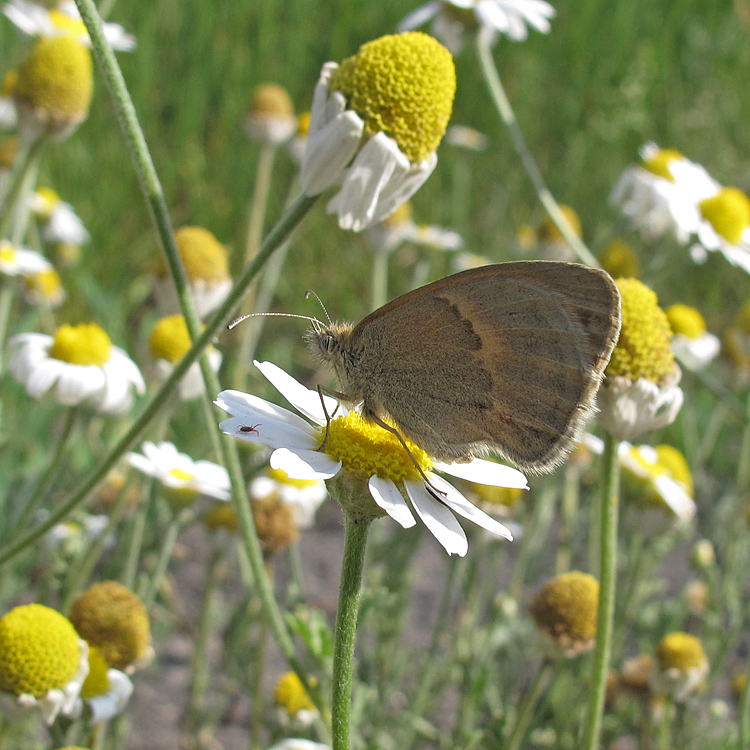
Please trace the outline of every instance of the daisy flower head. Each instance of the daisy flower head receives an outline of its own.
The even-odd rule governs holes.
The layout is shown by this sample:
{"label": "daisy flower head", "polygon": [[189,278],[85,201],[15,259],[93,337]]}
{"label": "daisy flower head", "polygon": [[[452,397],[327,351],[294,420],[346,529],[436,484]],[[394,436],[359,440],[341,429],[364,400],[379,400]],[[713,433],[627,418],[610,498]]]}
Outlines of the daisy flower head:
{"label": "daisy flower head", "polygon": [[700,370],[705,368],[719,353],[721,346],[719,338],[706,330],[705,320],[697,309],[680,303],[676,303],[665,310],[674,336],[671,343],[676,358],[691,370]]}
{"label": "daisy flower head", "polygon": [[528,608],[542,638],[542,651],[551,658],[574,657],[592,650],[595,644],[599,594],[599,582],[590,574],[574,571],[556,576],[543,586],[533,599]]}
{"label": "daisy flower head", "polygon": [[20,247],[16,247],[6,240],[0,240],[0,273],[7,276],[23,276],[27,277],[50,270],[52,266],[41,254],[33,250]]}
{"label": "daisy flower head", "polygon": [[244,124],[245,130],[249,137],[257,142],[274,146],[282,144],[289,140],[297,129],[297,120],[294,115],[294,108],[290,97],[285,88],[277,84],[267,83],[256,87],[251,98],[245,117]]}
{"label": "daisy flower head", "polygon": [[136,594],[115,581],[105,581],[94,585],[76,597],[71,610],[70,619],[76,630],[90,645],[95,646],[110,668],[122,670],[129,674],[149,663],[153,657],[153,650],[151,646],[150,621],[144,605]]}
{"label": "daisy flower head", "polygon": [[187,455],[178,451],[174,444],[165,441],[157,444],[146,440],[142,446],[143,454],[130,452],[127,457],[129,463],[144,474],[154,477],[163,485],[166,498],[175,511],[192,504],[199,494],[221,500],[230,500],[230,478],[224,467],[208,461],[194,461]]}
{"label": "daisy flower head", "polygon": [[678,384],[681,377],[681,370],[675,360],[671,345],[672,332],[666,314],[659,306],[656,294],[637,279],[616,279],[622,301],[622,324],[620,336],[605,372],[605,378],[598,395],[601,425],[619,440],[633,440],[644,431],[658,429],[674,422],[683,401],[683,394]]}
{"label": "daisy flower head", "polygon": [[89,671],[81,690],[80,697],[77,702],[76,712],[80,715],[86,707],[92,725],[100,724],[122,713],[126,708],[133,691],[133,684],[130,678],[123,672],[110,668],[105,659],[97,647],[90,645],[88,658],[89,662]]}
{"label": "daisy flower head", "polygon": [[47,187],[39,187],[30,197],[30,206],[32,211],[42,227],[42,237],[45,241],[55,243],[67,243],[79,246],[85,244],[90,240],[90,236],[82,221],[76,214],[71,204],[62,201],[55,191]]}
{"label": "daisy flower head", "polygon": [[6,613],[0,620],[0,706],[14,712],[38,708],[46,724],[53,724],[58,714],[73,716],[76,702],[89,669],[87,644],[79,636],[71,622],[54,610],[39,604],[30,604],[17,607]]}
{"label": "daisy flower head", "polygon": [[709,670],[709,664],[701,642],[697,637],[683,632],[673,632],[664,637],[655,650],[651,675],[651,688],[655,694],[672,696],[677,702],[682,702],[701,685]]}
{"label": "daisy flower head", "polygon": [[88,543],[101,537],[109,522],[109,517],[105,515],[98,515],[84,514],[81,519],[58,524],[52,528],[44,538],[45,543],[49,549],[57,552],[65,557],[71,557],[82,553]]}
{"label": "daisy flower head", "polygon": [[[148,339],[150,352],[155,361],[157,373],[162,381],[166,380],[190,348],[192,344],[184,317],[180,315],[171,315],[158,319]],[[199,397],[204,391],[205,387],[199,363],[195,362],[190,366],[178,385],[177,390],[180,400],[185,401]],[[222,363],[222,353],[210,346],[205,350],[212,370],[217,373]]]}
{"label": "daisy flower head", "polygon": [[433,38],[417,32],[382,37],[363,45],[357,54],[338,64],[331,62],[324,65],[314,93],[307,144],[300,171],[300,182],[306,195],[317,195],[337,184],[341,189],[328,203],[327,212],[337,214],[340,228],[359,231],[389,215],[416,192],[434,170],[437,162],[436,149],[444,133],[451,114],[456,83],[454,63],[450,53]]}
{"label": "daisy flower head", "polygon": [[[278,679],[274,691],[274,702],[282,711],[282,722],[287,723],[291,720],[298,726],[310,726],[318,715],[317,711],[301,680],[295,672],[287,672]],[[314,685],[316,680],[312,677]]]}
{"label": "daisy flower head", "polygon": [[[499,486],[527,488],[526,478],[520,471],[479,458],[464,464],[446,464],[434,462],[417,446],[407,440],[410,456],[395,436],[328,397],[323,397],[324,407],[317,391],[309,390],[273,364],[255,362],[261,372],[309,421],[255,396],[235,391],[222,391],[215,402],[233,416],[219,425],[228,434],[273,449],[269,462],[273,469],[283,469],[291,479],[326,479],[329,490],[347,512],[364,519],[388,515],[405,529],[415,525],[414,511],[448,553],[464,556],[468,549],[467,537],[452,513],[460,515],[499,536],[510,539],[511,535],[507,528],[474,506],[446,481],[432,471],[439,471],[472,481]],[[415,467],[413,461],[418,463],[429,484]],[[326,427],[326,414],[335,416]]]}
{"label": "daisy flower head", "polygon": [[8,131],[15,129],[17,124],[17,112],[13,96],[13,92],[18,78],[18,74],[16,70],[10,70],[4,76],[0,88],[0,129]]}
{"label": "daisy flower head", "polygon": [[249,488],[249,494],[253,500],[266,500],[277,498],[292,508],[294,514],[296,527],[301,530],[309,529],[313,526],[317,510],[327,497],[328,493],[324,481],[315,479],[309,480],[292,479],[282,469],[269,469],[252,478]]}
{"label": "daisy flower head", "polygon": [[115,414],[126,412],[132,404],[133,391],[143,395],[146,385],[138,368],[124,350],[112,345],[108,336],[97,324],[61,325],[53,336],[35,333],[20,334],[11,338],[8,343],[10,351],[9,369],[17,381],[21,383],[32,398],[40,399],[50,391],[58,403],[69,406],[82,405],[88,406],[99,412]]}
{"label": "daisy flower head", "polygon": [[[201,318],[205,318],[223,302],[231,289],[232,281],[229,272],[228,251],[209,230],[194,226],[185,226],[175,231],[175,240],[193,296],[197,313]],[[168,276],[166,266],[162,264],[158,270],[154,290],[158,306],[164,315],[177,312],[179,308],[172,281]]]}
{"label": "daisy flower head", "polygon": [[[8,0],[3,7],[3,14],[24,33],[30,36],[48,37],[69,36],[81,44],[90,47],[91,41],[74,0],[61,0],[48,7],[32,0]],[[115,51],[133,51],[137,42],[134,36],[126,32],[120,24],[108,22],[103,24],[104,36]]]}
{"label": "daisy flower head", "polygon": [[53,309],[60,307],[67,297],[59,275],[55,269],[51,267],[47,269],[26,276],[24,297],[29,304],[36,304]]}
{"label": "daisy flower head", "polygon": [[738,266],[750,274],[750,198],[742,191],[733,187],[722,187],[714,194],[700,200],[698,204],[700,219],[696,231],[697,238],[701,248],[710,251],[718,251],[733,265]]}
{"label": "daisy flower head", "polygon": [[548,33],[551,28],[550,20],[556,16],[555,8],[544,0],[431,0],[403,18],[399,25],[399,30],[411,30],[431,21],[431,33],[443,42],[455,56],[462,50],[464,42],[464,32],[474,33],[481,29],[487,36],[493,45],[502,34],[514,41],[524,41],[528,35],[528,27],[532,27],[543,33]]}
{"label": "daisy flower head", "polygon": [[19,132],[22,138],[32,142],[46,135],[59,141],[68,138],[87,117],[93,92],[93,64],[89,50],[70,36],[56,36],[39,39],[28,56],[18,68],[18,78],[13,92],[18,110]]}
{"label": "daisy flower head", "polygon": [[689,160],[676,150],[659,148],[655,143],[649,142],[640,149],[641,163],[627,167],[612,190],[609,201],[619,208],[630,221],[633,227],[639,229],[646,241],[653,241],[667,234],[674,236],[678,242],[685,244],[693,233],[697,231],[700,223],[699,201],[717,193],[720,187],[702,166]]}

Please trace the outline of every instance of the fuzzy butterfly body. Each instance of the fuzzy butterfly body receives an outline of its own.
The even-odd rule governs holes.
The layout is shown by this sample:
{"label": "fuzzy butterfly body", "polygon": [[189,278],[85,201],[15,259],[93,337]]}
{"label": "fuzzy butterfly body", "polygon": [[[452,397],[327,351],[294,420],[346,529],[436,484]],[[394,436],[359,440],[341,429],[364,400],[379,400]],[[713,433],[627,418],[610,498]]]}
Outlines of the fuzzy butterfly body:
{"label": "fuzzy butterfly body", "polygon": [[497,452],[527,471],[546,472],[560,463],[577,441],[588,418],[595,412],[594,399],[620,331],[620,296],[614,281],[603,271],[572,263],[529,261],[486,266],[449,276],[403,295],[370,314],[358,324],[334,324],[314,327],[311,338],[322,359],[333,366],[342,387],[341,399],[350,404],[361,404],[364,416],[378,421],[388,417],[400,432],[440,461],[468,461],[476,453]]}

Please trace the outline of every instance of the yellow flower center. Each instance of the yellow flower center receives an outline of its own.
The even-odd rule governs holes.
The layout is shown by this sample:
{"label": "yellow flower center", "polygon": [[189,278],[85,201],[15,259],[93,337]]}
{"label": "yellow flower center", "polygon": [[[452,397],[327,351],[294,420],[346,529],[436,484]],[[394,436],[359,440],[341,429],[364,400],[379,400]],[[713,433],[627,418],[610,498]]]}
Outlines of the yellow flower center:
{"label": "yellow flower center", "polygon": [[185,226],[175,232],[175,240],[187,275],[190,280],[222,281],[229,277],[227,248],[220,244],[213,234],[207,230],[199,227]]}
{"label": "yellow flower center", "polygon": [[316,485],[319,480],[299,480],[290,478],[282,469],[268,469],[267,473],[270,478],[280,483],[292,486],[301,489]]}
{"label": "yellow flower center", "polygon": [[94,585],[77,597],[71,611],[70,619],[81,637],[98,648],[110,667],[117,669],[123,669],[144,655],[149,647],[150,629],[148,614],[138,595],[116,582],[106,581]]}
{"label": "yellow flower center", "polygon": [[716,195],[700,201],[699,206],[703,217],[710,222],[717,233],[733,245],[739,243],[745,230],[750,226],[750,199],[739,189],[732,187],[722,188]]}
{"label": "yellow flower center", "polygon": [[397,228],[408,224],[412,219],[412,206],[410,201],[406,201],[381,222],[386,226],[392,228]]}
{"label": "yellow flower center", "polygon": [[[274,693],[274,699],[276,704],[284,708],[291,717],[295,716],[299,711],[304,710],[310,711],[314,709],[314,705],[309,696],[302,682],[295,672],[287,672],[278,681]],[[315,681],[313,677],[313,685]]]}
{"label": "yellow flower center", "polygon": [[26,279],[26,288],[30,291],[35,292],[39,299],[48,303],[53,303],[61,300],[62,286],[58,273],[51,268],[32,275]]}
{"label": "yellow flower center", "polygon": [[[373,476],[389,479],[398,484],[407,479],[417,479],[421,476],[396,436],[376,424],[365,419],[358,412],[351,412],[346,416],[331,421],[329,436],[323,451],[335,459],[342,461],[343,467],[348,471],[366,478]],[[430,471],[432,467],[431,461],[426,453],[414,443],[404,439],[411,453],[424,472]]]}
{"label": "yellow flower center", "polygon": [[683,486],[683,488],[692,498],[694,493],[694,487],[692,475],[688,464],[683,454],[677,449],[672,446],[663,444],[655,447],[659,463],[674,480]]}
{"label": "yellow flower center", "polygon": [[8,241],[2,240],[4,241],[0,241],[0,261],[10,264],[15,263],[16,255],[15,249]]}
{"label": "yellow flower center", "polygon": [[530,610],[532,616],[539,627],[554,636],[564,636],[574,641],[589,641],[596,637],[597,614],[599,591],[599,583],[592,575],[575,571],[557,576],[547,583],[539,592],[531,603]]}
{"label": "yellow flower center", "polygon": [[638,278],[641,274],[641,264],[635,252],[631,246],[623,240],[618,238],[612,241],[603,252],[599,258],[602,268],[615,278],[621,277],[632,278]]}
{"label": "yellow flower center", "polygon": [[683,632],[673,632],[664,637],[655,651],[655,657],[662,670],[675,668],[683,672],[693,668],[701,667],[706,661],[705,653],[700,640],[694,636]]}
{"label": "yellow flower center", "polygon": [[221,529],[225,529],[230,532],[236,533],[239,525],[237,514],[235,509],[230,503],[222,502],[217,502],[204,514],[202,519],[204,524],[210,529],[214,531]]}
{"label": "yellow flower center", "polygon": [[294,111],[292,102],[287,90],[278,84],[267,83],[256,87],[248,107],[248,114],[252,116],[265,117],[277,117],[294,118]]}
{"label": "yellow flower center", "polygon": [[48,187],[41,187],[36,190],[36,196],[40,200],[35,212],[38,217],[44,220],[49,220],[54,209],[61,200],[56,191]]}
{"label": "yellow flower center", "polygon": [[179,363],[191,346],[191,341],[183,315],[176,314],[162,318],[157,322],[149,338],[149,346],[151,354],[155,359],[163,359],[173,364]]}
{"label": "yellow flower center", "polygon": [[[560,241],[565,241],[562,233],[555,222],[549,216],[545,216],[540,225],[538,234],[540,240],[549,242]],[[582,237],[582,228],[580,220],[576,212],[572,207],[565,205],[560,205],[560,210],[570,226],[574,234],[578,237]]]}
{"label": "yellow flower center", "polygon": [[73,364],[85,366],[91,365],[102,366],[109,360],[112,345],[108,336],[98,325],[93,324],[64,325],[57,329],[52,345],[49,350],[49,356],[53,358]]}
{"label": "yellow flower center", "polygon": [[298,117],[297,122],[297,127],[296,136],[306,137],[308,135],[311,116],[311,113],[309,111],[301,113]]}
{"label": "yellow flower center", "polygon": [[82,20],[76,19],[63,12],[56,8],[49,10],[48,16],[54,27],[60,31],[64,32],[73,38],[79,39],[83,36],[88,38],[88,34],[85,25]]}
{"label": "yellow flower center", "polygon": [[331,88],[340,92],[346,97],[349,107],[361,117],[365,124],[365,133],[371,136],[381,131],[393,139],[411,163],[420,163],[435,150],[443,136],[451,115],[456,83],[454,62],[450,53],[434,38],[419,32],[408,32],[400,34],[385,36],[363,45],[355,55],[343,61],[331,79]]}
{"label": "yellow flower center", "polygon": [[174,513],[176,513],[189,506],[193,503],[198,494],[198,490],[194,487],[188,485],[195,479],[194,475],[179,468],[175,467],[169,470],[168,474],[179,482],[184,483],[182,486],[170,486],[165,484],[162,491],[165,499]]}
{"label": "yellow flower center", "polygon": [[58,36],[39,40],[29,56],[19,68],[18,79],[14,94],[17,99],[28,102],[35,110],[42,110],[56,118],[68,120],[81,120],[87,115],[93,91],[93,68],[90,52],[76,40],[68,36]]}
{"label": "yellow flower center", "polygon": [[58,612],[38,603],[13,608],[0,621],[0,690],[17,695],[31,694],[38,698],[44,696],[49,690],[61,688],[70,682],[78,672],[81,650],[78,636],[72,624]]}
{"label": "yellow flower center", "polygon": [[187,482],[193,481],[195,479],[195,475],[176,467],[169,470],[169,474],[175,478],[180,481]]}
{"label": "yellow flower center", "polygon": [[5,75],[0,86],[0,96],[5,97],[9,97],[13,94],[18,78],[18,72],[15,70],[10,70]]}
{"label": "yellow flower center", "polygon": [[98,649],[94,646],[90,645],[89,650],[89,672],[83,685],[81,691],[81,695],[84,699],[99,696],[107,692],[110,688],[110,682],[107,674],[109,667],[106,661]]}
{"label": "yellow flower center", "polygon": [[656,175],[671,182],[676,182],[669,166],[671,162],[684,158],[680,152],[672,149],[661,149],[655,155],[648,159],[643,160],[643,164],[644,168]]}
{"label": "yellow flower center", "polygon": [[677,302],[666,310],[666,314],[672,330],[675,334],[680,334],[691,339],[698,339],[706,333],[706,327],[704,318],[698,310],[692,307]]}
{"label": "yellow flower center", "polygon": [[674,372],[674,357],[670,344],[672,334],[666,314],[658,305],[657,296],[653,291],[636,279],[618,279],[616,283],[621,293],[622,301],[622,326],[620,336],[606,371],[607,376],[624,376],[634,381],[640,378],[645,378],[659,385]]}

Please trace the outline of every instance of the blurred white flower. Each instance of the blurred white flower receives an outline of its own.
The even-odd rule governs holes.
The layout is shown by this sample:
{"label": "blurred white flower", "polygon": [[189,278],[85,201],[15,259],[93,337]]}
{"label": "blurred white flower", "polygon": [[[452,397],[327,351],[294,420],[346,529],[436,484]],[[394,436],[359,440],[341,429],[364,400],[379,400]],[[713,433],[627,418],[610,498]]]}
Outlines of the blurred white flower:
{"label": "blurred white flower", "polygon": [[15,247],[5,240],[0,240],[0,273],[9,276],[29,276],[49,270],[53,267],[42,255],[35,251],[20,247]]}
{"label": "blurred white flower", "polygon": [[68,243],[74,245],[81,245],[86,243],[90,240],[90,236],[83,223],[76,214],[71,204],[62,201],[57,193],[49,188],[41,187],[31,194],[29,201],[31,209],[41,224],[42,230],[42,238],[47,242]]}

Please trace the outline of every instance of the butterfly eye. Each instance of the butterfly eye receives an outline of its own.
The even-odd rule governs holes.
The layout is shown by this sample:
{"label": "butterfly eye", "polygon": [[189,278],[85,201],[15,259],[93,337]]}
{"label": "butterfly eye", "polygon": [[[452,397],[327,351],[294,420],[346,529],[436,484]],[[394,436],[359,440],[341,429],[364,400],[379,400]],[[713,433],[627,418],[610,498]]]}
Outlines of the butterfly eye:
{"label": "butterfly eye", "polygon": [[328,333],[322,336],[320,340],[320,345],[321,349],[327,353],[329,353],[334,349],[335,343],[334,337]]}

